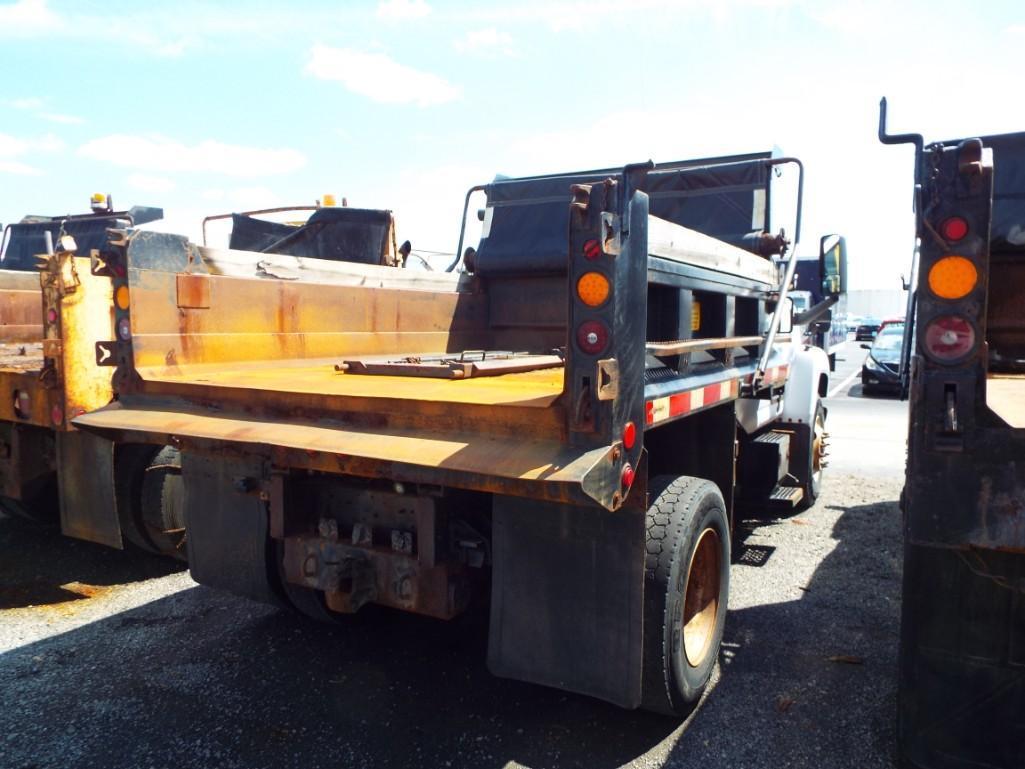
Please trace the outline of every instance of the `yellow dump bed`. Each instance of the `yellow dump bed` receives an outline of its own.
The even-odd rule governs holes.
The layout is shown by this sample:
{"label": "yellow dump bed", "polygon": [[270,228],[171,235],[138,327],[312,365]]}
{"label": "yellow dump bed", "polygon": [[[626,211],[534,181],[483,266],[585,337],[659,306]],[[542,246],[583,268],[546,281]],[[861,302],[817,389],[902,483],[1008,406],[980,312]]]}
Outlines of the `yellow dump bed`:
{"label": "yellow dump bed", "polygon": [[[563,367],[551,350],[566,342],[564,322],[529,317],[515,323],[515,309],[497,306],[494,297],[465,276],[434,275],[421,284],[400,273],[392,285],[377,267],[365,283],[353,282],[349,265],[344,283],[211,274],[196,259],[197,272],[128,267],[129,311],[115,318],[119,328],[131,329],[131,375],[124,378],[118,403],[76,418],[75,425],[120,440],[178,444],[220,442],[263,446],[282,465],[377,477],[438,482],[437,471],[453,471],[446,482],[478,488],[547,480],[557,496],[561,480],[577,484],[606,451],[574,448],[567,434]],[[466,350],[501,350],[549,357],[543,368],[462,379],[345,371],[347,360],[415,361],[442,353],[457,357]],[[519,293],[509,301],[523,302]]]}

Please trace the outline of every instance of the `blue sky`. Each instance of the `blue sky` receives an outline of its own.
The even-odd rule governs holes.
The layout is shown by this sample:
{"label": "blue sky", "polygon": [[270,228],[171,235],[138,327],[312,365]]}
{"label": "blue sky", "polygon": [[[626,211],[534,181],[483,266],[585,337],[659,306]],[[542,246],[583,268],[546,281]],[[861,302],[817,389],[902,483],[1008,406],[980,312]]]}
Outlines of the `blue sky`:
{"label": "blue sky", "polygon": [[892,287],[910,259],[911,150],[880,146],[875,137],[878,98],[891,97],[891,130],[920,131],[933,139],[1025,129],[1018,54],[1025,41],[1025,6],[1015,2],[812,2],[808,0],[564,0],[460,3],[426,0],[314,3],[106,3],[21,0],[0,4],[0,222],[10,222],[28,213],[81,212],[93,191],[111,192],[118,207],[162,204],[168,217],[160,227],[197,236],[203,215],[256,207],[308,203],[330,191],[354,205],[394,209],[400,237],[422,249],[454,251],[465,188],[501,173],[516,175],[780,148],[803,159],[808,172],[802,254],[811,253],[822,232],[847,234],[854,287]]}

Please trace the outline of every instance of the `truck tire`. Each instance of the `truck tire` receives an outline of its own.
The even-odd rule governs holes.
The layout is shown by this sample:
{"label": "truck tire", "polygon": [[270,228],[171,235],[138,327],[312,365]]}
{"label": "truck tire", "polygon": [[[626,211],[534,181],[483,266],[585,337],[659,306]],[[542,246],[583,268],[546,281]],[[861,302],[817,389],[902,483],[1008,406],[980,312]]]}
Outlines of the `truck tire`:
{"label": "truck tire", "polygon": [[275,539],[274,550],[281,590],[291,608],[308,618],[324,624],[338,624],[346,621],[349,616],[333,611],[327,607],[324,595],[322,591],[293,584],[287,581],[284,571],[284,545],[282,541]]}
{"label": "truck tire", "polygon": [[184,488],[182,482],[180,452],[174,447],[166,446],[157,451],[143,472],[141,491],[141,505],[139,513],[144,527],[144,533],[160,554],[171,556],[183,561],[187,560],[185,541],[186,531],[184,516]]}
{"label": "truck tire", "polygon": [[644,709],[668,715],[685,715],[697,704],[714,670],[723,633],[728,600],[730,557],[730,527],[723,498],[717,486],[710,481],[686,476],[658,476],[651,480],[649,486],[651,503],[646,516],[647,533],[645,570],[642,705]]}
{"label": "truck tire", "polygon": [[820,399],[816,406],[814,421],[807,428],[808,432],[806,440],[802,441],[804,448],[791,469],[791,473],[797,478],[798,484],[804,493],[800,505],[800,509],[807,509],[814,505],[821,490],[825,452],[825,426],[826,410]]}
{"label": "truck tire", "polygon": [[115,487],[122,537],[136,547],[152,554],[167,555],[183,561],[187,560],[185,547],[184,494],[181,476],[181,461],[179,451],[172,447],[132,446],[121,446],[115,457]]}

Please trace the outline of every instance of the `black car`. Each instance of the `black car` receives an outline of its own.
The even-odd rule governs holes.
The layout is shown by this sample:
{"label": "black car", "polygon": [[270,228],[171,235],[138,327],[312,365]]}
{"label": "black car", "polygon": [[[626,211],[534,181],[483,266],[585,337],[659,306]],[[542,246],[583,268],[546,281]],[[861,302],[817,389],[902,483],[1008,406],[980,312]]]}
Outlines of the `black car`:
{"label": "black car", "polygon": [[870,349],[862,368],[863,393],[885,391],[899,392],[900,384],[898,373],[904,333],[904,325],[891,323],[878,333],[872,345],[862,344],[863,348]]}
{"label": "black car", "polygon": [[855,332],[855,341],[872,341],[876,336],[880,329],[881,323],[877,320],[866,320],[857,326]]}

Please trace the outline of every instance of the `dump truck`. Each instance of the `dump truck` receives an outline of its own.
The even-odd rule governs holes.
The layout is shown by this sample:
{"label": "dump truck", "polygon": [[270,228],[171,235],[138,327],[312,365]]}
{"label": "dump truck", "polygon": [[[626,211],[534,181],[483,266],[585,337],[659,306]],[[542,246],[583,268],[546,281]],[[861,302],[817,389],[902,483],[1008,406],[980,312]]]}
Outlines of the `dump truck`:
{"label": "dump truck", "polygon": [[[799,314],[794,323],[803,326],[809,342],[825,351],[829,359],[830,371],[835,371],[837,357],[844,349],[848,334],[845,320],[846,312],[846,294],[838,295],[832,304],[825,303],[819,280],[819,262],[817,258],[800,258],[797,265],[795,289],[792,293],[796,310]],[[809,320],[802,316],[814,307],[822,307],[824,311],[817,318]]]}
{"label": "dump truck", "polygon": [[900,758],[905,765],[927,769],[980,767],[1010,769],[1025,766],[1025,315],[1022,310],[1025,285],[1025,133],[992,135],[925,143],[921,135],[887,133],[885,98],[880,107],[879,138],[885,144],[910,143],[915,147],[914,187],[918,245],[914,258],[900,373],[909,410],[908,458],[902,504],[904,523],[903,602],[901,615],[898,732]]}
{"label": "dump truck", "polygon": [[[790,508],[811,502],[820,488],[828,367],[825,353],[790,339],[791,241],[774,228],[769,201],[780,168],[803,177],[798,159],[756,154],[706,161],[496,181],[471,189],[486,196],[480,241],[457,251],[463,261],[448,272],[419,272],[348,263],[339,277],[329,262],[301,261],[317,278],[303,282],[210,273],[207,265],[224,257],[181,236],[126,230],[100,252],[94,275],[106,276],[127,301],[115,307],[116,338],[99,342],[103,359],[115,363],[116,403],[75,418],[76,427],[119,443],[176,446],[181,452],[190,570],[197,582],[336,622],[370,603],[441,619],[453,618],[477,600],[489,605],[488,665],[494,674],[590,695],[623,706],[680,715],[696,704],[716,664],[726,613],[735,511],[741,503]],[[844,244],[835,239],[822,254],[823,283],[829,296],[842,291]]]}
{"label": "dump truck", "polygon": [[5,393],[0,405],[0,510],[46,523],[59,519],[63,534],[120,548],[128,541],[151,552],[183,557],[184,527],[176,500],[178,488],[178,452],[170,447],[118,446],[72,427],[72,417],[110,403],[113,396],[109,371],[95,366],[95,338],[111,335],[113,296],[109,282],[92,275],[89,254],[106,243],[108,230],[140,225],[162,218],[161,209],[137,206],[125,211],[115,211],[108,195],[93,195],[90,214],[27,217],[5,229],[0,257],[0,392]]}
{"label": "dump truck", "polygon": [[[129,543],[148,551],[185,558],[178,451],[172,446],[116,445],[71,427],[70,418],[108,404],[113,398],[110,369],[96,366],[95,340],[113,335],[112,306],[120,298],[112,293],[109,280],[92,275],[93,255],[107,244],[108,231],[143,225],[163,218],[161,209],[139,206],[116,212],[108,195],[92,195],[90,214],[26,217],[5,229],[0,260],[0,389],[9,394],[0,410],[0,510],[39,521],[59,520],[63,534],[120,548]],[[268,255],[262,263],[246,263],[245,275],[281,275],[290,279],[306,279],[299,265],[275,262],[276,254],[303,254],[313,242],[326,259],[346,258],[365,263],[397,264],[402,256],[395,243],[392,212],[360,209],[330,209],[319,206],[274,209],[313,212],[307,221],[289,224],[264,221],[255,212],[231,215],[230,246],[243,245]],[[227,252],[221,261],[209,265],[210,270],[230,272],[240,269]]]}

